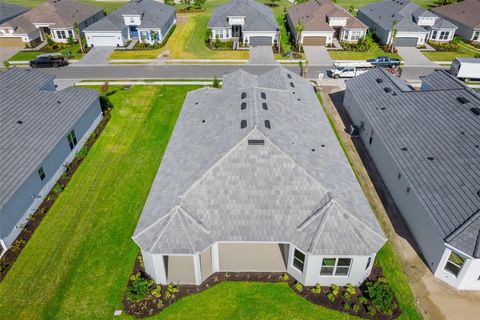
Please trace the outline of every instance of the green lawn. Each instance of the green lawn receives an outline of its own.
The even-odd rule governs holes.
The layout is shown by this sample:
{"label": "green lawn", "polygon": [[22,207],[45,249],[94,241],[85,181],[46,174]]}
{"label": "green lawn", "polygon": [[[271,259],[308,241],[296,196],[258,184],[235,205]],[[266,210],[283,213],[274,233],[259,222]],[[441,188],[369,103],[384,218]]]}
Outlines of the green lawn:
{"label": "green lawn", "polygon": [[[358,9],[369,4],[377,2],[379,2],[382,0],[337,0],[336,3],[337,4],[345,8],[349,8],[352,4],[356,10],[357,9]],[[414,2],[421,6],[425,8],[429,8],[433,6],[438,1],[436,0],[413,0],[413,3]]]}
{"label": "green lawn", "polygon": [[425,51],[423,53],[426,57],[433,61],[450,61],[457,57],[466,58],[471,58],[480,57],[480,49],[476,48],[469,44],[460,41],[459,47],[456,51],[450,52],[443,52],[437,51],[433,52]]}
{"label": "green lawn", "polygon": [[[11,61],[28,61],[36,59],[37,56],[43,54],[48,54],[48,52],[36,51],[19,51],[13,56],[8,60]],[[67,59],[80,59],[82,58],[84,54],[80,51],[80,47],[79,44],[72,45],[74,46],[68,48],[55,51],[55,53],[60,52],[67,56]],[[68,55],[68,52],[71,52],[71,55]]]}
{"label": "green lawn", "polygon": [[66,188],[43,221],[0,286],[0,319],[106,319],[112,316],[114,310],[121,307],[121,302],[127,281],[138,250],[131,238],[187,91],[197,88],[193,86],[135,86],[129,90],[114,88],[110,97],[115,107],[112,112],[112,119]]}
{"label": "green lawn", "polygon": [[[87,3],[103,8],[108,13],[115,10],[116,9],[123,5],[127,0],[104,1],[90,0],[79,0],[82,2]],[[47,0],[2,0],[2,2],[8,3],[12,3],[28,8],[32,8],[37,6],[45,2]]]}
{"label": "green lawn", "polygon": [[381,49],[378,44],[374,42],[371,46],[369,50],[365,52],[343,51],[330,50],[328,51],[333,60],[365,60],[379,56],[385,55],[393,58],[402,59],[397,53],[387,53]]}

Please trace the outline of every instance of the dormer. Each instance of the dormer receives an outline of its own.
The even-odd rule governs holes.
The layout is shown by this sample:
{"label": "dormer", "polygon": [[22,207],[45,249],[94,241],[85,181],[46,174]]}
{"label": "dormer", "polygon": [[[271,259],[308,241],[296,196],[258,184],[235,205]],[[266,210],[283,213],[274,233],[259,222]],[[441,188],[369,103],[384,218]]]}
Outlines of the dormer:
{"label": "dormer", "polygon": [[434,17],[428,16],[425,17],[421,16],[416,19],[417,26],[418,25],[424,27],[430,27],[434,25],[437,21],[438,17]]}
{"label": "dormer", "polygon": [[228,15],[227,20],[230,26],[235,25],[242,25],[242,27],[245,23],[245,16],[229,16]]}
{"label": "dormer", "polygon": [[123,16],[125,25],[130,26],[137,26],[141,24],[142,19],[142,15],[138,14],[125,14],[121,16]]}
{"label": "dormer", "polygon": [[327,16],[327,24],[328,22],[329,26],[336,27],[342,27],[346,26],[348,18],[349,17],[335,16]]}

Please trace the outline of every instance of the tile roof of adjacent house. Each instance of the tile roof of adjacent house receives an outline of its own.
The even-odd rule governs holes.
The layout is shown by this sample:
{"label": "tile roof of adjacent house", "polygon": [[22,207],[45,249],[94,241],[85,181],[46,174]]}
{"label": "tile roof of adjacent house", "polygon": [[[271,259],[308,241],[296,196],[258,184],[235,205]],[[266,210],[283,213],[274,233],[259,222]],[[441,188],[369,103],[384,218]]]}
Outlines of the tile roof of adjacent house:
{"label": "tile roof of adjacent house", "polygon": [[480,0],[463,0],[465,1],[458,2],[443,6],[431,9],[437,14],[472,28],[480,28]]}
{"label": "tile roof of adjacent house", "polygon": [[349,12],[327,0],[309,0],[309,1],[291,6],[287,10],[288,14],[294,25],[301,21],[305,31],[334,31],[333,27],[330,26],[327,21],[327,17],[344,17],[348,18],[346,28],[357,29],[367,29],[368,27],[359,20],[350,14]]}
{"label": "tile roof of adjacent house", "polygon": [[57,91],[49,90],[45,87],[54,80],[54,76],[35,70],[19,68],[13,68],[4,72],[0,77],[0,182],[0,209],[26,180],[29,176],[39,168],[47,156],[60,140],[65,139],[72,127],[98,97],[98,93],[92,90],[72,88]]}
{"label": "tile roof of adjacent house", "polygon": [[377,251],[385,242],[385,238],[336,138],[311,86],[307,81],[283,68],[279,67],[258,76],[240,70],[225,76],[222,89],[204,88],[189,93],[186,99],[132,239],[145,251],[164,254],[190,254],[200,252],[216,241],[290,242],[305,252],[316,254],[369,255]]}
{"label": "tile roof of adjacent house", "polygon": [[[400,80],[379,68],[347,81],[347,90],[351,91],[356,102],[372,125],[377,139],[381,140],[399,169],[411,190],[425,210],[432,223],[446,242],[464,253],[476,258],[480,258],[480,131],[480,116],[475,114],[475,108],[480,108],[480,94],[457,80],[445,71],[437,71],[423,78],[423,82],[429,89],[415,91],[403,85],[400,89],[397,84]],[[392,90],[387,93],[384,87],[388,87]],[[383,79],[381,83],[377,82],[378,78]]]}
{"label": "tile roof of adjacent house", "polygon": [[228,20],[228,16],[241,16],[245,17],[245,23],[242,28],[245,31],[278,31],[279,29],[278,24],[270,8],[265,5],[252,0],[233,0],[225,4],[216,8],[213,13],[208,23],[208,28],[225,28],[230,27]]}
{"label": "tile roof of adjacent house", "polygon": [[28,9],[14,4],[6,3],[0,3],[0,23],[2,23],[11,19],[23,13],[28,11]]}
{"label": "tile roof of adjacent house", "polygon": [[[439,17],[431,12],[420,7],[416,4],[407,0],[386,0],[382,2],[373,3],[359,9],[359,11],[368,17],[384,29],[387,30],[391,30],[394,20],[398,23],[394,26],[398,31],[405,32],[419,32],[428,33],[428,31],[417,24],[414,19],[421,17]],[[454,25],[449,23],[448,28],[457,28]],[[437,19],[441,20],[443,19],[439,18]]]}
{"label": "tile roof of adjacent house", "polygon": [[17,34],[25,34],[37,30],[33,23],[53,23],[53,28],[73,27],[73,23],[76,22],[80,23],[92,16],[103,11],[103,9],[92,5],[72,0],[48,0],[48,1],[11,20],[1,25],[14,28],[14,32]]}
{"label": "tile roof of adjacent house", "polygon": [[138,28],[161,28],[168,22],[170,18],[176,14],[176,10],[174,7],[152,0],[132,0],[102,19],[85,29],[85,31],[120,31],[127,28],[124,21],[123,15],[140,15],[142,20]]}

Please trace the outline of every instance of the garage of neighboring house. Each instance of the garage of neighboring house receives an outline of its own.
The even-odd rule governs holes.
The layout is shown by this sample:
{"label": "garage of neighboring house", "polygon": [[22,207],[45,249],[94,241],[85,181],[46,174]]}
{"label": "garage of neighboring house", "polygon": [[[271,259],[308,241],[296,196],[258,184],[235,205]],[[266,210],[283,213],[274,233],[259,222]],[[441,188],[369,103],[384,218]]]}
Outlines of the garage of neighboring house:
{"label": "garage of neighboring house", "polygon": [[21,37],[0,37],[0,47],[24,47],[25,45],[23,42]]}
{"label": "garage of neighboring house", "polygon": [[249,41],[250,45],[255,46],[271,46],[273,41],[272,42],[272,37],[268,36],[251,36],[249,39]]}
{"label": "garage of neighboring house", "polygon": [[416,37],[397,37],[394,42],[394,46],[399,47],[416,47],[418,42],[418,38]]}
{"label": "garage of neighboring house", "polygon": [[124,45],[124,40],[122,34],[119,30],[115,32],[84,32],[87,39],[88,46],[111,46],[115,47]]}
{"label": "garage of neighboring house", "polygon": [[326,37],[316,36],[306,36],[304,37],[303,38],[303,43],[301,43],[305,46],[309,46],[313,45],[324,46],[326,45]]}

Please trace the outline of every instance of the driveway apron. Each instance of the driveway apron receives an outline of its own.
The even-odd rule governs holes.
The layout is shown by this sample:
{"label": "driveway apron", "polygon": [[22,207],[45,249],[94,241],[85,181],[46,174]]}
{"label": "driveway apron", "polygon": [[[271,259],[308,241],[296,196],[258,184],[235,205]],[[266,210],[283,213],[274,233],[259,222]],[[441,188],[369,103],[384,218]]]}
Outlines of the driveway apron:
{"label": "driveway apron", "polygon": [[306,58],[307,59],[310,66],[315,65],[330,66],[334,63],[330,56],[325,46],[305,46],[303,47]]}
{"label": "driveway apron", "polygon": [[271,46],[251,46],[250,49],[250,55],[249,64],[270,65],[274,64],[278,64],[278,63],[274,58],[273,52]]}
{"label": "driveway apron", "polygon": [[404,66],[409,67],[438,67],[438,65],[434,63],[424,56],[420,51],[420,50],[414,47],[397,47],[398,54],[402,57],[404,62]]}
{"label": "driveway apron", "polygon": [[99,65],[108,65],[109,63],[108,58],[111,54],[115,48],[113,47],[93,47],[81,60],[74,64],[72,64],[72,66]]}

